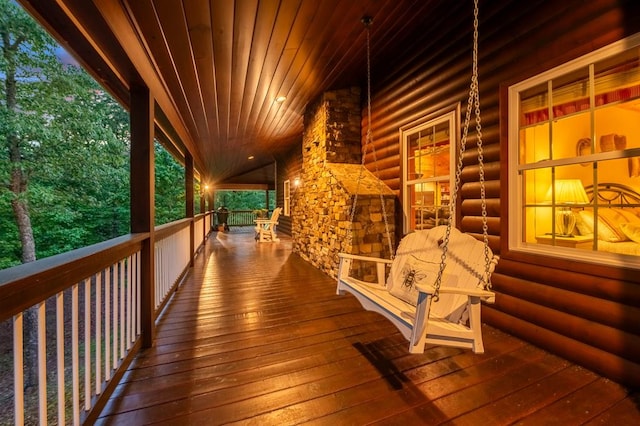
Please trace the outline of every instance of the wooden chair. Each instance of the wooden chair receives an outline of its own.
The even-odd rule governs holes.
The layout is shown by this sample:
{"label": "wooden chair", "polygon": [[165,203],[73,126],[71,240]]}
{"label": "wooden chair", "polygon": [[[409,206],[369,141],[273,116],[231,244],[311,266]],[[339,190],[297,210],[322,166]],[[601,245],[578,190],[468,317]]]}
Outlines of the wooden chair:
{"label": "wooden chair", "polygon": [[255,239],[260,242],[278,242],[279,240],[276,234],[276,225],[278,225],[278,219],[281,212],[282,208],[278,207],[273,210],[272,216],[268,219],[256,219],[254,222],[256,223],[255,230],[256,234]]}
{"label": "wooden chair", "polygon": [[[481,300],[492,304],[495,299],[494,293],[483,288],[482,283],[487,282],[484,244],[473,237],[452,227],[448,247],[448,254],[437,302],[434,296],[434,283],[440,268],[443,238],[446,226],[441,226],[425,231],[416,231],[404,237],[393,260],[375,258],[341,253],[338,275],[337,294],[352,293],[365,309],[379,313],[392,322],[409,342],[409,352],[422,354],[427,343],[472,349],[475,353],[484,353],[481,328]],[[376,263],[377,282],[365,282],[349,275],[353,261]],[[489,252],[489,277],[498,262],[498,257]],[[389,266],[389,277],[385,278]]]}

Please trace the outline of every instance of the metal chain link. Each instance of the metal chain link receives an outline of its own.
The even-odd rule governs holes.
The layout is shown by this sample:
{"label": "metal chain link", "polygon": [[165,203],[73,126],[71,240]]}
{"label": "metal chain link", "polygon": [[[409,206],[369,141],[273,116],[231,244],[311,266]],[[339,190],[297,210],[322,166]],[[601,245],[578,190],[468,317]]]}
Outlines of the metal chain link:
{"label": "metal chain link", "polygon": [[481,283],[485,289],[491,288],[490,277],[490,272],[491,261],[489,252],[488,229],[483,152],[482,143],[482,135],[479,93],[478,72],[478,0],[474,0],[473,40],[472,55],[472,75],[466,112],[455,175],[454,195],[450,203],[450,214],[443,241],[440,245],[442,249],[441,261],[434,288],[433,300],[438,301],[440,288],[445,267],[452,224],[455,219],[455,209],[460,185],[463,160],[467,142],[472,110],[475,114],[476,125],[480,191],[482,207],[483,239],[484,244],[485,272],[486,281],[481,277]]}
{"label": "metal chain link", "polygon": [[[370,53],[370,27],[372,20],[367,16],[362,19],[366,29],[366,56],[367,62],[366,66],[367,76],[367,130],[360,168],[353,202],[350,215],[350,222],[353,227],[360,185],[365,165],[365,160],[369,146],[371,146],[374,166],[377,179],[378,189],[381,205],[383,218],[385,226],[385,232],[389,251],[391,259],[394,259],[394,254],[392,242],[387,215],[386,207],[383,194],[384,187],[382,181],[379,177],[379,169],[377,161],[377,157],[371,129],[371,76]],[[350,246],[352,242],[352,230],[350,226],[348,229],[347,241]]]}

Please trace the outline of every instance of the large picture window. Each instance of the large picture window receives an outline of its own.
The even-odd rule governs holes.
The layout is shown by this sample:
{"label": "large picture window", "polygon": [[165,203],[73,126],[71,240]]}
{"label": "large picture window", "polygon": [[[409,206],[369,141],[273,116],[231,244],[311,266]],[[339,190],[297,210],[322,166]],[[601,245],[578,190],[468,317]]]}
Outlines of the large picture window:
{"label": "large picture window", "polygon": [[415,229],[428,229],[448,222],[450,215],[449,206],[453,181],[452,176],[457,145],[457,117],[459,117],[459,108],[453,108],[421,123],[417,123],[404,127],[400,131],[403,148],[404,169],[403,180],[404,231],[408,232]]}
{"label": "large picture window", "polygon": [[509,92],[509,128],[510,154],[509,169],[510,247],[608,263],[613,262],[640,267],[640,55],[640,36],[635,36],[510,87]]}

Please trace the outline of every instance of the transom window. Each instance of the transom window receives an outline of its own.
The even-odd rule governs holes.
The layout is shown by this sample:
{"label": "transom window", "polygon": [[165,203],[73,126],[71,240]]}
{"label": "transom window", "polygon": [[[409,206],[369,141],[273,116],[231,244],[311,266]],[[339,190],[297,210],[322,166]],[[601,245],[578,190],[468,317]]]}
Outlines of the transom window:
{"label": "transom window", "polygon": [[404,231],[408,232],[415,229],[428,229],[448,222],[450,215],[449,207],[453,180],[451,175],[454,168],[455,155],[457,144],[457,119],[459,112],[459,107],[420,123],[415,123],[400,130],[403,147],[404,168],[403,179],[403,204],[405,219]]}
{"label": "transom window", "polygon": [[612,262],[640,267],[640,55],[640,36],[636,35],[513,86],[509,90],[509,138],[510,144],[509,179],[510,225],[509,242],[511,248],[543,252],[560,256],[606,263]]}

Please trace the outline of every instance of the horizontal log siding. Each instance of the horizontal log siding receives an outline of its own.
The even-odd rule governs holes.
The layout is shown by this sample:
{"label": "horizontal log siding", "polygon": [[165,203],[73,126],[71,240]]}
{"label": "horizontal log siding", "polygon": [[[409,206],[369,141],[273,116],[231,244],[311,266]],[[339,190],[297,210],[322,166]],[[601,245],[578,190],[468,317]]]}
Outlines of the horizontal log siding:
{"label": "horizontal log siding", "polygon": [[[277,206],[284,208],[284,193],[283,189],[285,180],[290,180],[290,189],[291,203],[295,203],[295,190],[294,181],[295,177],[302,177],[302,141],[292,150],[276,159],[276,165],[277,175],[276,180]],[[281,214],[278,220],[277,232],[291,236],[292,223],[291,222],[291,217]]]}
{"label": "horizontal log siding", "polygon": [[[584,1],[571,0],[562,2],[541,1],[523,2],[492,2],[480,4],[479,80],[482,118],[488,222],[491,248],[502,256],[493,280],[493,287],[497,294],[496,304],[485,309],[487,322],[519,336],[625,384],[640,386],[640,280],[638,271],[572,262],[563,259],[510,253],[507,244],[507,166],[508,150],[505,88],[509,85],[625,37],[640,31],[640,2],[606,0]],[[425,18],[425,36],[418,35],[393,64],[376,63],[373,51],[371,122],[371,142],[366,148],[365,163],[401,198],[402,163],[399,136],[400,128],[460,102],[464,122],[471,70],[471,2],[447,2],[436,7],[431,16]],[[481,239],[482,223],[475,126],[471,125],[459,192],[459,222],[461,229]],[[369,123],[364,108],[362,138],[365,142]],[[374,22],[371,37],[376,38]]]}

